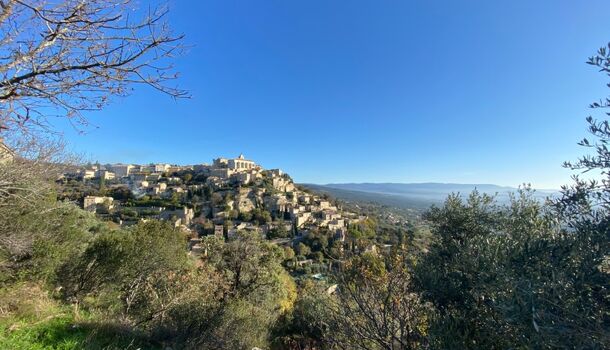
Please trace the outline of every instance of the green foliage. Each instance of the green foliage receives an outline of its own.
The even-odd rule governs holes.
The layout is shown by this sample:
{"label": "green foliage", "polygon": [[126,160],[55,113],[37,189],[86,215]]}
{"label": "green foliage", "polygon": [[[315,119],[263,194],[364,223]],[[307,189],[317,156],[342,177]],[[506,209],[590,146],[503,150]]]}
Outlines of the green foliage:
{"label": "green foliage", "polygon": [[118,186],[120,187],[115,187],[111,189],[108,193],[108,195],[116,200],[123,201],[133,200],[134,198],[132,191],[126,186]]}
{"label": "green foliage", "polygon": [[[610,166],[610,123],[605,120],[587,119],[594,140],[583,139],[580,144],[595,152],[565,166],[602,174],[601,182],[576,179],[573,185],[564,187],[561,197],[544,204],[536,201],[527,187],[511,199],[510,205],[498,205],[492,197],[474,192],[466,199],[452,194],[441,207],[433,207],[425,214],[426,226],[415,227],[386,223],[379,214],[348,227],[348,241],[343,245],[328,232],[314,229],[293,248],[282,248],[264,241],[258,233],[240,233],[229,241],[213,236],[203,238],[204,255],[197,262],[187,256],[185,236],[166,222],[151,221],[115,231],[80,208],[54,200],[104,192],[133,206],[179,206],[183,198],[175,192],[171,198],[133,198],[125,188],[106,189],[105,180],[80,185],[65,179],[64,193],[57,194],[43,178],[15,176],[22,189],[0,195],[0,349],[92,349],[155,348],[161,344],[177,348],[228,348],[232,349],[271,348],[414,349],[496,349],[607,348],[610,343]],[[315,283],[302,277],[300,291],[282,265],[291,266],[297,256],[315,259],[315,264],[293,267],[295,275],[322,272],[331,284]],[[260,206],[248,214],[228,209],[224,228],[232,227],[231,218],[264,224],[273,222],[270,213]],[[207,186],[196,192],[220,208],[233,200],[230,192],[215,193]],[[610,45],[591,58],[589,63],[610,75]],[[395,245],[390,253],[360,253],[375,242]],[[290,237],[282,224],[269,232],[268,238]],[[185,183],[205,181],[205,176],[179,173]],[[139,216],[134,209],[120,209],[119,217],[132,220]],[[21,175],[19,169],[0,163],[3,174]],[[261,180],[269,195],[276,192],[268,177]],[[610,99],[592,104],[593,109],[610,107]],[[203,231],[213,233],[213,224],[206,222]],[[334,274],[324,259],[333,257]]]}
{"label": "green foliage", "polygon": [[282,318],[274,330],[275,335],[274,342],[278,348],[321,348],[325,345],[331,331],[332,314],[331,316],[333,302],[330,295],[326,291],[326,285],[308,280],[300,287],[299,294],[293,309]]}
{"label": "green foliage", "polygon": [[256,208],[251,212],[254,222],[255,220],[258,225],[263,225],[271,222],[272,220],[271,214],[267,211],[261,208]]}
{"label": "green foliage", "polygon": [[165,207],[171,209],[178,209],[182,207],[180,203],[180,194],[174,193],[170,199],[163,198],[157,197],[144,196],[138,199],[131,199],[126,202],[125,206],[130,207]]}
{"label": "green foliage", "polygon": [[226,213],[225,218],[229,220],[233,220],[238,218],[239,215],[237,211],[235,210],[230,209],[229,205],[228,207],[227,205],[225,208]]}
{"label": "green foliage", "polygon": [[311,254],[311,248],[303,243],[301,242],[300,242],[296,245],[295,249],[296,253],[300,256],[306,256],[310,254]]}
{"label": "green foliage", "polygon": [[239,211],[238,219],[241,221],[245,222],[249,222],[252,220],[253,216],[251,212],[241,211],[240,213]]}
{"label": "green foliage", "polygon": [[353,237],[357,239],[370,239],[375,237],[377,227],[377,223],[371,218],[368,218],[362,222],[349,225],[348,230],[348,234]]}
{"label": "green foliage", "polygon": [[28,350],[32,349],[47,350],[82,349],[115,349],[140,348],[154,349],[161,348],[146,340],[143,335],[120,325],[109,323],[99,315],[82,313],[77,320],[68,307],[60,304],[50,298],[43,286],[32,283],[18,283],[0,291],[0,308],[4,311],[0,316],[0,349]]}
{"label": "green foliage", "polygon": [[106,179],[103,177],[102,176],[99,180],[99,185],[98,189],[100,194],[102,195],[106,195],[107,191],[106,183]]}
{"label": "green foliage", "polygon": [[329,234],[328,230],[324,229],[316,229],[312,230],[303,238],[303,243],[310,248],[312,252],[318,252],[326,250],[329,246]]}
{"label": "green foliage", "polygon": [[431,326],[432,343],[438,348],[553,348],[568,344],[572,347],[596,348],[608,340],[604,327],[605,312],[608,308],[607,292],[599,287],[610,283],[608,274],[601,272],[599,256],[592,260],[590,250],[597,251],[587,232],[567,231],[557,224],[556,216],[532,197],[529,191],[525,190],[506,207],[498,206],[487,196],[473,193],[465,203],[457,196],[450,197],[442,208],[434,208],[426,215],[436,239],[418,265],[416,276],[420,292],[437,308],[439,315]]}
{"label": "green foliage", "polygon": [[267,232],[267,237],[268,239],[287,238],[291,236],[291,234],[286,228],[284,223],[280,222],[279,224],[270,229],[268,233]]}
{"label": "green foliage", "polygon": [[284,247],[284,257],[285,261],[289,261],[291,262],[295,259],[296,255],[294,251],[291,247]]}
{"label": "green foliage", "polygon": [[180,176],[183,181],[188,184],[193,178],[193,174],[188,172]]}
{"label": "green foliage", "polygon": [[[610,153],[607,148],[610,137],[610,125],[605,114],[606,120],[598,121],[592,117],[586,118],[595,141],[584,139],[579,144],[596,152],[592,155],[586,155],[574,163],[565,163],[566,167],[577,170],[594,171],[602,175],[601,181],[580,179],[577,175],[572,186],[564,186],[561,197],[544,206],[532,199],[530,191],[523,191],[505,207],[497,207],[491,199],[474,193],[465,204],[458,196],[451,196],[442,208],[434,208],[427,215],[436,240],[419,263],[416,278],[422,295],[434,304],[439,312],[431,328],[431,339],[434,346],[440,348],[606,348],[610,342],[610,304],[608,263],[610,248]],[[610,49],[601,48],[588,62],[610,76]],[[610,99],[591,104],[592,109],[610,107]]]}
{"label": "green foliage", "polygon": [[[105,229],[105,225],[96,220],[92,214],[81,210],[70,204],[60,203],[44,198],[35,200],[23,206],[16,203],[0,208],[0,234],[3,238],[0,243],[0,283],[17,279],[38,278],[46,280],[52,280],[56,268],[68,257],[79,252],[93,235]],[[45,216],[39,213],[45,211]]]}
{"label": "green foliage", "polygon": [[[55,317],[30,324],[21,322],[10,324],[0,321],[0,348],[15,350],[76,350],[80,349],[105,350],[135,349],[139,348],[154,349],[162,349],[162,347],[149,342],[141,334],[131,334],[127,328],[115,327],[111,325],[88,322],[76,321],[70,314],[61,314]],[[11,328],[16,326],[18,329]]]}
{"label": "green foliage", "polygon": [[171,297],[176,283],[175,276],[179,276],[186,267],[185,237],[165,222],[151,221],[145,223],[141,223],[127,230],[103,233],[90,243],[83,253],[72,258],[58,269],[58,283],[61,287],[62,293],[67,300],[77,304],[81,303],[89,296],[117,296],[121,301],[120,310],[128,317],[141,321],[153,317],[166,299]]}
{"label": "green foliage", "polygon": [[238,237],[224,244],[220,250],[210,252],[209,259],[213,262],[216,269],[223,275],[226,280],[229,294],[235,296],[250,296],[254,291],[271,286],[277,278],[278,274],[282,271],[281,262],[283,259],[283,252],[279,247],[263,241],[258,234],[252,233],[238,232]]}
{"label": "green foliage", "polygon": [[337,274],[338,285],[332,308],[332,330],[327,336],[327,341],[341,349],[416,349],[426,348],[428,344],[427,337],[428,321],[432,313],[430,306],[422,301],[411,285],[411,276],[409,267],[411,262],[406,254],[392,254],[385,256],[369,253],[349,260],[343,270]]}
{"label": "green foliage", "polygon": [[185,302],[178,303],[176,307],[169,311],[163,324],[173,324],[174,336],[196,348],[215,348],[250,349],[255,346],[263,348],[268,346],[273,326],[282,314],[291,309],[296,297],[296,290],[292,278],[282,269],[283,252],[279,247],[262,241],[259,235],[239,232],[237,238],[225,243],[216,237],[206,237],[203,243],[209,252],[204,258],[199,275],[199,279],[208,291],[196,299],[192,299],[187,296]]}
{"label": "green foliage", "polygon": [[126,208],[121,208],[119,212],[118,213],[120,219],[123,220],[130,220],[134,221],[138,219],[139,215],[137,211],[128,207],[124,207]]}

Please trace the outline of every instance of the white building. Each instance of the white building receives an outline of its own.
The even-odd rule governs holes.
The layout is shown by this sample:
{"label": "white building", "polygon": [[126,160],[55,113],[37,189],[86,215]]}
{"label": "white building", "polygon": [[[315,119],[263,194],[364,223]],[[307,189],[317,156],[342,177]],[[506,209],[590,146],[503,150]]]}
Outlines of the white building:
{"label": "white building", "polygon": [[170,166],[169,164],[155,164],[154,167],[154,172],[166,172],[169,170]]}
{"label": "white building", "polygon": [[243,155],[242,153],[238,158],[228,160],[228,168],[232,169],[235,171],[239,172],[249,170],[256,168],[256,164],[252,161],[250,160],[246,160]]}
{"label": "white building", "polygon": [[82,179],[90,179],[95,178],[96,174],[96,172],[95,170],[85,169],[80,172],[80,177],[81,175]]}
{"label": "white building", "polygon": [[120,178],[129,176],[132,171],[134,170],[134,166],[133,165],[125,164],[115,164],[107,166],[106,165],[106,169],[114,173],[116,177]]}
{"label": "white building", "polygon": [[115,173],[112,172],[107,170],[98,170],[96,173],[96,177],[101,178],[99,179],[111,180],[115,178]]}

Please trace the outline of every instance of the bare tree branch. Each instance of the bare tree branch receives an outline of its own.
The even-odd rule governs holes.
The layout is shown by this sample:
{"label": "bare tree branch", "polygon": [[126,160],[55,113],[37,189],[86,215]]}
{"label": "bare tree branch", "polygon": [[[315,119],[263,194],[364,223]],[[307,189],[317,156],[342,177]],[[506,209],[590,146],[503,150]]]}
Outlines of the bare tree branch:
{"label": "bare tree branch", "polygon": [[166,8],[150,9],[139,17],[134,15],[133,0],[2,0],[0,4],[0,106],[0,125],[13,131],[28,132],[32,130],[49,130],[48,118],[51,114],[69,118],[77,128],[88,125],[84,112],[98,110],[104,107],[113,96],[127,96],[133,84],[144,84],[176,98],[188,97],[187,91],[167,85],[177,77],[169,60],[182,52],[182,35],[174,35],[164,21],[168,12]]}

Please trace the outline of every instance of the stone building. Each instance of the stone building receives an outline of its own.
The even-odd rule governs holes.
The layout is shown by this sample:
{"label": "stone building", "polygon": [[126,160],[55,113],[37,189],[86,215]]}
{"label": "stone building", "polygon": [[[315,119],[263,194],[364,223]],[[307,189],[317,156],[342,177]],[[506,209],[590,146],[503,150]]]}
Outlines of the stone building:
{"label": "stone building", "polygon": [[228,159],[224,158],[218,158],[213,160],[213,168],[224,168],[228,167]]}
{"label": "stone building", "polygon": [[233,174],[233,170],[228,168],[215,168],[210,171],[210,176],[217,177],[224,180],[228,180],[231,175]]}
{"label": "stone building", "polygon": [[111,180],[115,178],[115,173],[112,172],[107,170],[97,170],[95,174],[98,178],[107,180]]}
{"label": "stone building", "polygon": [[247,172],[237,172],[231,176],[231,180],[236,183],[238,184],[245,185],[249,184],[253,179],[253,175],[251,173]]}
{"label": "stone building", "polygon": [[92,169],[85,169],[80,172],[80,177],[83,179],[91,179],[95,178],[96,174],[96,171]]}
{"label": "stone building", "polygon": [[105,204],[108,206],[108,210],[113,208],[113,200],[115,200],[111,197],[88,196],[85,196],[83,204],[83,208],[88,211],[95,212],[97,211],[97,206],[101,204]]}
{"label": "stone building", "polygon": [[0,137],[0,164],[4,164],[10,162],[12,162],[14,158],[14,154],[12,150],[7,146],[4,144],[2,139]]}
{"label": "stone building", "polygon": [[169,164],[165,164],[162,163],[158,164],[154,164],[154,172],[165,172],[169,170],[170,166]]}
{"label": "stone building", "polygon": [[116,177],[120,178],[129,176],[134,169],[134,165],[124,164],[112,164],[114,165],[110,165],[106,166],[106,169],[114,173]]}
{"label": "stone building", "polygon": [[238,158],[233,159],[229,159],[227,163],[228,168],[238,172],[249,170],[256,168],[256,164],[252,161],[250,160],[246,160],[243,155],[242,153]]}
{"label": "stone building", "polygon": [[183,225],[187,226],[190,225],[194,217],[194,210],[190,208],[184,207],[182,209],[170,210],[164,210],[160,215],[161,220],[167,220],[174,219],[177,227],[179,225]]}

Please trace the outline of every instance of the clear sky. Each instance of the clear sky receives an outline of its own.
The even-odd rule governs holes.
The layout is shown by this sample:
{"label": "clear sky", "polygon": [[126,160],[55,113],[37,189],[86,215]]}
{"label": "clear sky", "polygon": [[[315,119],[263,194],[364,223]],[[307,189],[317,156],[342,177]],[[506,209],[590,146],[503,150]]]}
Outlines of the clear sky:
{"label": "clear sky", "polygon": [[555,188],[568,181],[570,172],[561,168],[562,161],[576,158],[582,151],[575,143],[585,135],[585,120],[589,103],[608,94],[605,77],[583,62],[610,39],[610,1],[512,0],[446,1],[334,0],[241,0],[172,0],[170,22],[177,32],[184,33],[191,50],[177,61],[180,86],[191,91],[192,99],[176,101],[144,86],[127,99],[117,99],[106,110],[88,115],[97,128],[81,135],[67,127],[64,134],[74,150],[101,162],[165,162],[183,164],[205,163],[218,156],[234,157],[240,153],[266,167],[285,169],[297,182],[432,182],[491,183],[515,186],[528,181],[540,188]]}

